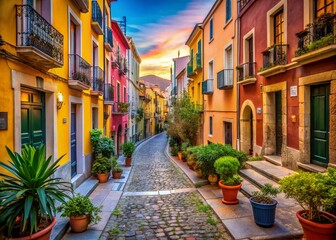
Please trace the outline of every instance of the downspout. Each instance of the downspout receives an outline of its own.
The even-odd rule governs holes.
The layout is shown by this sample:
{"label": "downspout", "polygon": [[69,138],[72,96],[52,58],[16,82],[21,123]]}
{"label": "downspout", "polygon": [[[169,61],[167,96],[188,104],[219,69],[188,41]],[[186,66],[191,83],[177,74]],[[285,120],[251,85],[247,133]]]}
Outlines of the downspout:
{"label": "downspout", "polygon": [[[237,123],[237,139],[236,146],[237,150],[239,150],[241,149],[240,142],[240,86],[238,83],[238,78],[237,73],[236,71],[236,76],[237,92],[236,97],[237,95],[237,102],[236,100],[237,108],[237,117],[236,115]],[[240,25],[239,6],[239,1],[237,1],[237,18],[235,22],[237,25],[236,24],[237,30],[237,60],[236,62],[238,67],[239,63],[240,51]]]}
{"label": "downspout", "polygon": [[[106,28],[105,23],[106,19],[105,2],[105,0],[103,0],[103,10],[104,14],[103,25],[104,32],[103,39],[103,55],[102,53],[103,60],[103,64],[104,80],[105,78],[103,88],[104,94],[105,92],[105,87],[107,79],[105,79],[106,76],[105,69],[106,71],[105,66],[105,42]],[[104,115],[104,96],[103,99],[103,127],[104,125],[104,120],[105,122]],[[111,138],[111,125],[110,127],[110,131],[109,135]],[[105,135],[107,135],[106,132],[106,127],[105,130]],[[106,118],[106,122],[108,121]]]}
{"label": "downspout", "polygon": [[202,60],[201,60],[203,64],[202,77],[202,81],[200,85],[201,89],[202,97],[202,112],[203,112],[202,116],[203,120],[202,118],[203,125],[202,140],[202,144],[205,145],[204,142],[204,114],[205,116],[204,111],[204,94],[202,92],[202,83],[204,79],[204,54],[205,56],[204,51],[204,33],[203,24],[201,28],[200,26],[202,33]]}

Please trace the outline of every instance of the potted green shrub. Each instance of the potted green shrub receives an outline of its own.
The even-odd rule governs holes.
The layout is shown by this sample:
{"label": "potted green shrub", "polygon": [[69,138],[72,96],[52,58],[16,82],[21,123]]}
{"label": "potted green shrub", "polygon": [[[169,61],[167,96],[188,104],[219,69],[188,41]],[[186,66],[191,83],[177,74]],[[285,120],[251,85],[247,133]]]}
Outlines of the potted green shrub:
{"label": "potted green shrub", "polygon": [[260,191],[252,192],[252,197],[248,198],[252,206],[254,219],[257,225],[258,225],[262,227],[270,227],[274,225],[275,218],[276,206],[278,202],[274,199],[280,191],[279,188],[275,188],[270,184],[265,184],[261,189]]}
{"label": "potted green shrub", "polygon": [[93,150],[95,158],[101,156],[110,158],[114,153],[114,147],[113,140],[110,138],[106,136],[101,136],[103,131],[99,129],[92,129],[90,132],[90,137],[91,143]]}
{"label": "potted green shrub", "polygon": [[116,167],[112,169],[112,175],[114,179],[120,179],[121,177],[123,172],[123,168],[119,167]]}
{"label": "potted green shrub", "polygon": [[223,197],[222,202],[225,204],[231,205],[236,204],[239,202],[237,198],[237,195],[239,190],[241,186],[242,179],[237,173],[240,167],[240,164],[236,157],[226,156],[220,158],[215,161],[214,165],[216,172],[216,173],[220,175],[219,187],[222,189]]}
{"label": "potted green shrub", "polygon": [[96,223],[101,220],[101,217],[98,215],[101,211],[102,206],[98,207],[94,206],[91,201],[87,196],[83,196],[78,193],[68,201],[63,204],[56,209],[61,212],[62,212],[61,217],[69,217],[70,221],[71,231],[78,233],[86,231],[90,223]]}
{"label": "potted green shrub", "polygon": [[112,168],[112,163],[110,158],[100,156],[93,163],[91,172],[94,174],[96,174],[98,179],[100,183],[106,183],[108,179],[109,174]]}
{"label": "potted green shrub", "polygon": [[331,206],[331,203],[335,204],[336,198],[336,185],[329,185],[331,179],[335,179],[336,175],[336,169],[328,168],[326,174],[299,171],[299,172],[286,177],[279,181],[281,190],[285,193],[286,197],[295,199],[303,209],[297,212],[296,214],[302,227],[307,240],[317,239],[322,240],[330,240],[335,239],[336,233],[336,215],[322,211]]}
{"label": "potted green shrub", "polygon": [[186,162],[187,158],[187,149],[192,146],[191,145],[187,140],[187,142],[183,142],[181,146],[182,156],[183,163],[184,162]]}
{"label": "potted green shrub", "polygon": [[4,180],[0,188],[0,226],[2,226],[6,237],[13,239],[49,239],[53,227],[56,223],[55,215],[56,211],[55,202],[56,200],[62,203],[68,198],[68,194],[72,192],[72,187],[71,183],[63,181],[59,178],[53,176],[58,168],[60,161],[64,155],[59,158],[54,162],[51,155],[46,159],[46,149],[44,145],[36,148],[32,146],[25,145],[22,150],[22,154],[14,153],[7,147],[6,147],[10,160],[8,164],[0,162],[0,167],[4,168],[8,173],[1,170],[0,177]]}
{"label": "potted green shrub", "polygon": [[126,142],[122,144],[123,154],[124,155],[126,159],[125,160],[125,166],[131,166],[132,158],[132,156],[135,150],[135,146],[133,142],[127,141],[129,142]]}

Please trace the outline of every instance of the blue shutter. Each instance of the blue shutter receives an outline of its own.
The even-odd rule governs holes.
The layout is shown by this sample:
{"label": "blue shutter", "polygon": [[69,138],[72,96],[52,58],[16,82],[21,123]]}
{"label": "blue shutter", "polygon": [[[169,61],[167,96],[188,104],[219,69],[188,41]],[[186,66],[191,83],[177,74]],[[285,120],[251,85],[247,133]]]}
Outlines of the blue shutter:
{"label": "blue shutter", "polygon": [[213,19],[211,19],[210,22],[210,41],[213,37]]}
{"label": "blue shutter", "polygon": [[226,22],[228,22],[232,17],[232,4],[231,0],[226,0]]}

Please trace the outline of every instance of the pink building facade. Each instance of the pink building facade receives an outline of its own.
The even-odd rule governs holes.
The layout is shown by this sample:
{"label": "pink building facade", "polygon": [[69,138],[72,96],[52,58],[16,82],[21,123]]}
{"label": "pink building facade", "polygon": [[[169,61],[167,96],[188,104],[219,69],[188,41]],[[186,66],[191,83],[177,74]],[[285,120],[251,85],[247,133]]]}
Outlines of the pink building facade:
{"label": "pink building facade", "polygon": [[113,96],[113,102],[112,109],[110,121],[111,121],[112,131],[111,137],[114,139],[116,154],[119,155],[121,151],[121,144],[125,142],[127,138],[128,124],[129,103],[128,102],[127,75],[128,70],[127,65],[126,53],[127,49],[130,49],[127,39],[120,27],[116,21],[112,20],[113,44],[113,50],[110,54],[112,55],[111,60],[112,61],[111,68],[111,76],[110,76],[112,88]]}

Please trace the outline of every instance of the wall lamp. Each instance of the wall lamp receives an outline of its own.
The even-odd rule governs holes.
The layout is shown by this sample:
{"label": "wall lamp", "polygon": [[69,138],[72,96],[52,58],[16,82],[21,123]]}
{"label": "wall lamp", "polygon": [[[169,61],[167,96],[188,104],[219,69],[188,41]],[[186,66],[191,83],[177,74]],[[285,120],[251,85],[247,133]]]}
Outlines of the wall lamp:
{"label": "wall lamp", "polygon": [[60,110],[63,104],[63,95],[60,91],[57,95],[57,109]]}

